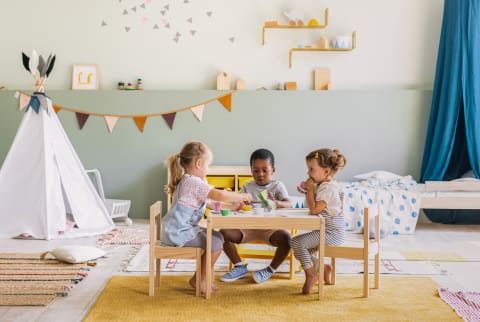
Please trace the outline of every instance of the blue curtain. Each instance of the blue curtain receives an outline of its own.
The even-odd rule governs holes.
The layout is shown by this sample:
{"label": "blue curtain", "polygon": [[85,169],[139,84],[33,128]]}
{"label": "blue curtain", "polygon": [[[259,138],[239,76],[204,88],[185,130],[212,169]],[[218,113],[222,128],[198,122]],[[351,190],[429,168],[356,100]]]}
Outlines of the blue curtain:
{"label": "blue curtain", "polygon": [[450,180],[458,177],[463,173],[471,169],[476,177],[480,179],[480,12],[480,0],[445,0],[443,19],[437,62],[433,95],[420,178],[421,183],[428,180]]}

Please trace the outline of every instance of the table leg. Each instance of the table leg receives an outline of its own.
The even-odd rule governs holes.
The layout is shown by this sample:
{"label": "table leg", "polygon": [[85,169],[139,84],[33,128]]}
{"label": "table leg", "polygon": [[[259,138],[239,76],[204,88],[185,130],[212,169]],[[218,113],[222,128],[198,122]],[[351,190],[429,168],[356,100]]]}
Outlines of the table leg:
{"label": "table leg", "polygon": [[207,219],[207,233],[206,248],[205,252],[206,256],[206,288],[205,295],[206,299],[210,299],[211,295],[212,277],[211,255],[212,233],[212,226],[211,219]]}

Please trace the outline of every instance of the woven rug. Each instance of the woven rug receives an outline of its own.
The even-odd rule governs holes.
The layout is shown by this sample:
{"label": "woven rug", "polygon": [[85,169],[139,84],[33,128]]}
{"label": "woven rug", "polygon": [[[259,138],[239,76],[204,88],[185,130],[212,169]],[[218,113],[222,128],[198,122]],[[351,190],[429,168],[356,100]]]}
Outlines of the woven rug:
{"label": "woven rug", "polygon": [[87,264],[70,264],[58,261],[52,258],[40,259],[41,254],[37,253],[33,254],[16,254],[0,253],[0,306],[44,306],[48,304],[58,296],[66,296],[73,286],[87,276]]}
{"label": "woven rug", "polygon": [[362,280],[360,276],[339,276],[336,285],[324,287],[324,298],[318,302],[315,294],[305,296],[300,294],[304,279],[298,276],[294,280],[274,279],[260,285],[247,280],[239,280],[234,283],[215,282],[219,288],[208,301],[202,297],[195,297],[193,289],[188,286],[190,276],[174,275],[164,275],[162,279],[160,288],[156,288],[155,297],[148,297],[148,276],[113,276],[83,322],[104,321],[127,321],[131,322],[156,321],[277,321],[443,321],[462,321],[457,315],[437,294],[438,285],[429,277],[406,277],[390,276],[382,277],[380,289],[371,291],[369,298],[362,298]]}
{"label": "woven rug", "polygon": [[414,261],[458,261],[462,262],[466,260],[460,255],[454,252],[435,252],[415,251],[401,251],[401,253],[407,260]]}
{"label": "woven rug", "polygon": [[474,292],[451,291],[442,287],[439,291],[439,294],[442,299],[453,308],[458,315],[464,319],[464,321],[472,322],[476,321],[476,322],[480,321],[480,292]]}
{"label": "woven rug", "polygon": [[135,228],[128,228],[120,227],[112,229],[109,233],[103,235],[98,239],[97,244],[98,246],[107,245],[144,245],[149,244],[149,234],[148,230]]}

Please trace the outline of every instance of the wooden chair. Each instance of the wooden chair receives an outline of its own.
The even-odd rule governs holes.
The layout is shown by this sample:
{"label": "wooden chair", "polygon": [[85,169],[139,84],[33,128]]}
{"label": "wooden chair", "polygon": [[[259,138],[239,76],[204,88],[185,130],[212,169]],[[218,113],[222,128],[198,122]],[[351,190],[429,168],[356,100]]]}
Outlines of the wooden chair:
{"label": "wooden chair", "polygon": [[347,240],[342,246],[325,246],[325,257],[330,257],[332,265],[332,277],[331,281],[334,285],[336,281],[336,258],[342,258],[358,260],[363,260],[363,264],[364,268],[363,273],[363,297],[369,297],[369,255],[374,255],[374,288],[379,289],[379,278],[380,246],[380,219],[378,211],[373,217],[375,218],[375,239],[369,239],[370,232],[369,209],[364,207],[364,229],[361,241],[353,235],[351,239],[348,233],[347,236]]}
{"label": "wooden chair", "polygon": [[150,206],[150,251],[149,274],[149,296],[154,296],[155,286],[160,286],[161,264],[161,258],[170,259],[196,259],[196,296],[200,296],[201,268],[201,262],[202,248],[190,247],[178,247],[161,245],[160,241],[161,233],[162,205],[162,201],[158,201]]}

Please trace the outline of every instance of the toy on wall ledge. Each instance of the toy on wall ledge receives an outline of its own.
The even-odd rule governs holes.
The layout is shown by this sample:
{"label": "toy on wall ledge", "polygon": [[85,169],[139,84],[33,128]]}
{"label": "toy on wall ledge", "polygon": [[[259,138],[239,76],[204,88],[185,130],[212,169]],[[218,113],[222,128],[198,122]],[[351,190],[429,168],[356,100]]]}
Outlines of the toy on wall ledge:
{"label": "toy on wall ledge", "polygon": [[291,9],[290,11],[286,12],[284,12],[284,14],[289,20],[289,25],[294,26],[303,26],[304,24],[305,15],[303,11],[300,10],[295,8],[296,9]]}
{"label": "toy on wall ledge", "polygon": [[230,83],[228,74],[225,72],[221,72],[217,77],[217,90],[230,90]]}

